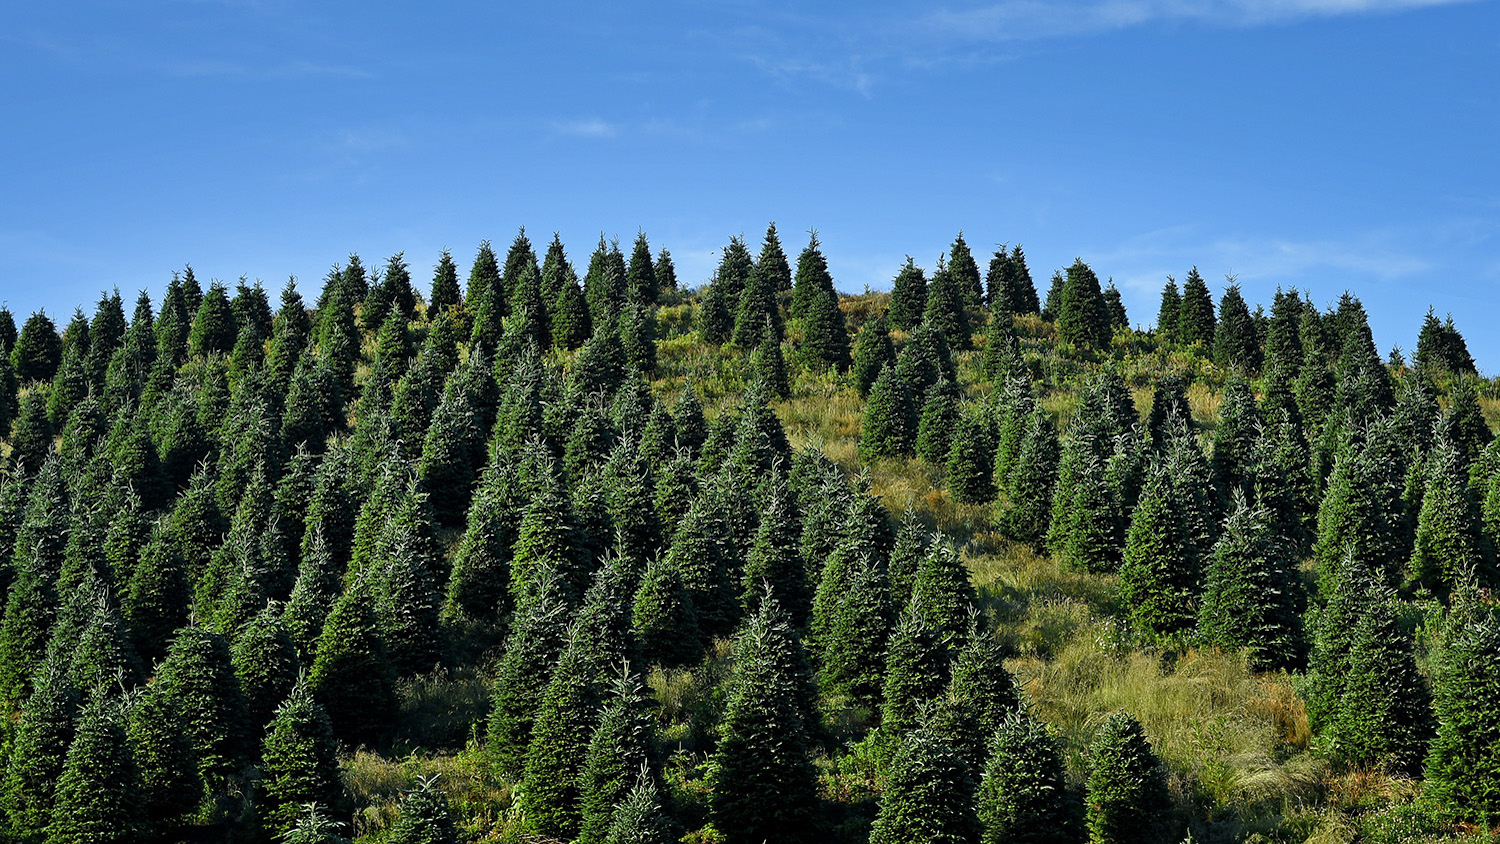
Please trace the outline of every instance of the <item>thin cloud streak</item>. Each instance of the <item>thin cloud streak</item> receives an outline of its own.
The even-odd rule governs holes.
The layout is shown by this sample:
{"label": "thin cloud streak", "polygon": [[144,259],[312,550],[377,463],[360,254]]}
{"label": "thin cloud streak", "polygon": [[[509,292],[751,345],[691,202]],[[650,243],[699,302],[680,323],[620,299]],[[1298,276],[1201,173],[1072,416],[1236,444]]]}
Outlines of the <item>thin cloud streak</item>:
{"label": "thin cloud streak", "polygon": [[943,9],[924,19],[926,27],[938,33],[980,41],[1017,41],[1094,34],[1130,28],[1154,22],[1185,22],[1232,28],[1245,28],[1289,23],[1306,19],[1393,12],[1485,1],[1481,0],[1269,0],[1104,0],[1100,2],[1040,2],[1036,0],[1009,0],[983,7],[961,11]]}
{"label": "thin cloud streak", "polygon": [[552,124],[553,131],[561,135],[588,138],[611,138],[616,136],[620,130],[616,125],[598,118],[585,119],[566,121],[557,121]]}

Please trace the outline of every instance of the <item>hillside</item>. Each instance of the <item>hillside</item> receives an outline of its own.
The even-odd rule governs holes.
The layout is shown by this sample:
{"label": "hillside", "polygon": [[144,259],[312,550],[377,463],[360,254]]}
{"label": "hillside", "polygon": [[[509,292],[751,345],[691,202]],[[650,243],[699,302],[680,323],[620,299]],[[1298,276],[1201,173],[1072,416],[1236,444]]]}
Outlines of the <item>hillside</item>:
{"label": "hillside", "polygon": [[1348,293],[1325,311],[1294,290],[1257,307],[1232,284],[1216,299],[1196,271],[1167,286],[1149,332],[1081,259],[1039,291],[1020,247],[996,252],[984,273],[960,236],[931,277],[909,260],[889,293],[838,296],[815,239],[791,261],[772,226],[755,252],[736,237],[710,283],[683,289],[667,252],[601,241],[580,274],[557,239],[539,253],[522,232],[503,257],[482,244],[466,278],[446,252],[420,286],[400,254],[372,273],[353,255],[309,302],[288,282],[275,308],[259,285],[200,285],[189,270],[127,313],[117,292],[64,326],[0,311],[0,428],[7,430],[0,513],[5,609],[0,625],[0,702],[7,708],[0,810],[15,841],[554,841],[603,842],[1486,841],[1500,815],[1496,542],[1500,540],[1500,452],[1489,427],[1500,408],[1453,325],[1430,315],[1410,359],[1376,352],[1360,300]]}

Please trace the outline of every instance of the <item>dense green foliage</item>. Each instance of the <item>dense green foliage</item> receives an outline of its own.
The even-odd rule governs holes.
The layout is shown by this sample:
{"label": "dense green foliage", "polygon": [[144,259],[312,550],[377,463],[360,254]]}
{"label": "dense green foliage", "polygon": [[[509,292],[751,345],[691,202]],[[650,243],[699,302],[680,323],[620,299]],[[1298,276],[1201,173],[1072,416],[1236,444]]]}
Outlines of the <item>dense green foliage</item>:
{"label": "dense green foliage", "polygon": [[815,233],[792,263],[773,224],[755,251],[732,237],[712,278],[697,286],[641,233],[626,245],[602,236],[581,274],[555,234],[542,255],[522,229],[502,255],[482,244],[466,278],[443,252],[426,288],[399,252],[368,269],[357,255],[333,269],[313,303],[286,284],[276,309],[259,284],[201,284],[185,270],[156,305],[143,293],[129,317],[118,292],[59,326],[39,312],[21,327],[0,308],[0,591],[0,755],[6,840],[465,841],[577,840],[582,842],[1155,841],[1447,840],[1500,820],[1495,751],[1500,450],[1488,424],[1496,386],[1480,376],[1455,325],[1427,314],[1412,365],[1378,356],[1363,307],[1351,293],[1322,310],[1302,291],[1276,291],[1266,313],[1232,278],[1217,302],[1196,270],[1165,287],[1154,331],[1130,328],[1119,289],[1081,259],[1056,272],[1044,304],[1019,246],[996,248],[985,273],[961,234],[926,273],[908,258],[887,294],[842,295]]}

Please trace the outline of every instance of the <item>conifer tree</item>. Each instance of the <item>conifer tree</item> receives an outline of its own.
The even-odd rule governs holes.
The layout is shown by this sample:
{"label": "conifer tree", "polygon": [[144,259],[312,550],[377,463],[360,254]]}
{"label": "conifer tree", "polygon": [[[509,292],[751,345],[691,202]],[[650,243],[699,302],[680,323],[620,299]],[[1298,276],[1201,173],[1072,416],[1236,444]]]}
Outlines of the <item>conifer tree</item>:
{"label": "conifer tree", "polygon": [[927,614],[914,593],[913,599],[904,610],[888,641],[880,727],[881,742],[888,748],[894,750],[905,736],[920,726],[922,708],[942,695],[949,678],[948,670],[950,653],[941,633],[930,624]]}
{"label": "conifer tree", "polygon": [[838,296],[831,288],[814,293],[803,318],[803,332],[799,350],[804,360],[816,368],[828,368],[841,372],[848,369],[852,363],[847,325],[845,317],[838,304]]}
{"label": "conifer tree", "polygon": [[139,776],[126,734],[121,702],[109,695],[96,693],[80,714],[75,735],[57,782],[52,822],[47,829],[48,844],[125,844],[138,840],[143,820]]}
{"label": "conifer tree", "polygon": [[404,794],[398,805],[397,820],[392,824],[388,840],[393,844],[458,844],[459,836],[446,794],[437,787],[437,776],[419,778],[416,788]]}
{"label": "conifer tree", "polygon": [[973,404],[959,415],[945,462],[947,486],[955,501],[966,504],[986,504],[994,500],[997,491],[992,477],[996,447],[994,425],[987,407]]}
{"label": "conifer tree", "polygon": [[1107,348],[1111,337],[1110,319],[1097,276],[1079,257],[1067,270],[1067,281],[1062,293],[1057,315],[1059,337],[1083,350]]}
{"label": "conifer tree", "polygon": [[693,605],[680,574],[665,556],[657,556],[648,561],[632,606],[632,628],[643,659],[648,664],[658,664],[669,667],[686,666],[696,661],[702,652],[701,635]]}
{"label": "conifer tree", "polygon": [[616,678],[588,747],[578,785],[582,820],[576,842],[580,844],[602,844],[606,841],[617,806],[624,802],[649,762],[652,726],[649,708],[650,702],[640,678],[627,669]]}
{"label": "conifer tree", "polygon": [[1460,593],[1436,655],[1433,693],[1437,730],[1426,760],[1425,787],[1428,793],[1464,817],[1489,827],[1500,817],[1500,725],[1493,716],[1494,701],[1500,698],[1500,615],[1493,606],[1482,605],[1476,596]]}
{"label": "conifer tree", "polygon": [[1221,537],[1208,556],[1205,590],[1198,622],[1199,637],[1205,642],[1227,648],[1245,648],[1249,653],[1251,667],[1257,670],[1292,669],[1298,667],[1305,653],[1301,616],[1301,585],[1295,574],[1295,559],[1290,548],[1273,532],[1266,509],[1249,505],[1237,492],[1232,510],[1224,525]]}
{"label": "conifer tree", "polygon": [[949,250],[949,268],[954,277],[966,307],[978,310],[984,303],[984,289],[978,266],[960,230]]}
{"label": "conifer tree", "polygon": [[659,250],[654,265],[654,270],[658,283],[659,290],[676,292],[678,288],[678,282],[674,263],[668,250],[664,247]]}
{"label": "conifer tree", "polygon": [[997,521],[1002,522],[1007,533],[1016,539],[1037,543],[1046,537],[1050,529],[1052,506],[1060,456],[1056,428],[1045,410],[1038,408],[1029,416],[1012,471],[1004,480],[1008,508],[997,514]]}
{"label": "conifer tree", "polygon": [[1130,326],[1128,315],[1122,300],[1121,294],[1111,279],[1102,293],[1104,299],[1106,311],[1109,316],[1109,322],[1111,331],[1128,330]]}
{"label": "conifer tree", "polygon": [[337,834],[341,824],[336,823],[323,812],[323,808],[316,804],[308,804],[298,807],[295,826],[282,838],[283,844],[350,844],[349,839]]}
{"label": "conifer tree", "polygon": [[32,387],[21,399],[10,441],[11,446],[9,464],[12,468],[20,466],[32,467],[39,466],[53,453],[53,441],[54,431],[47,413],[48,396],[50,391],[47,386],[38,384]]}
{"label": "conifer tree", "polygon": [[1336,569],[1326,601],[1314,618],[1306,688],[1303,693],[1307,709],[1309,726],[1315,732],[1322,732],[1335,720],[1349,673],[1349,659],[1356,624],[1377,597],[1378,582],[1368,566],[1352,553],[1347,553],[1336,562]]}
{"label": "conifer tree", "polygon": [[36,381],[52,381],[63,357],[62,339],[57,334],[56,326],[43,310],[36,311],[24,322],[20,334],[9,350],[11,366],[17,379],[23,384]]}
{"label": "conifer tree", "polygon": [[315,658],[307,678],[309,689],[328,714],[336,738],[352,746],[378,740],[387,732],[395,714],[394,674],[379,627],[370,586],[365,578],[358,577],[332,605],[318,641]]}
{"label": "conifer tree", "polygon": [[658,789],[649,777],[641,776],[613,813],[608,831],[604,839],[604,844],[671,844],[677,839],[673,825],[663,806],[662,798]]}
{"label": "conifer tree", "polygon": [[1420,768],[1434,730],[1430,693],[1414,659],[1412,635],[1402,632],[1391,598],[1377,592],[1366,606],[1353,630],[1347,660],[1347,674],[1329,730],[1337,758],[1347,764],[1362,769],[1379,768],[1395,772],[1415,774]]}
{"label": "conifer tree", "polygon": [[852,368],[852,373],[856,387],[862,397],[867,397],[882,369],[888,366],[894,367],[896,360],[895,350],[891,342],[885,315],[881,315],[864,323],[858,336]]}
{"label": "conifer tree", "polygon": [[773,337],[772,333],[768,330],[748,357],[746,368],[746,382],[759,382],[771,396],[781,399],[789,398],[791,390],[788,377],[786,361],[783,355],[780,344]]}
{"label": "conifer tree", "polygon": [[1057,740],[1052,737],[1043,723],[1030,715],[1020,711],[1008,714],[988,742],[988,761],[978,788],[977,813],[983,830],[980,840],[984,844],[1009,844],[1014,841],[1029,844],[1065,844],[1076,839],[1066,793],[1066,769]]}
{"label": "conifer tree", "polygon": [[1213,354],[1215,362],[1221,367],[1252,375],[1260,369],[1262,358],[1260,342],[1254,322],[1237,284],[1231,283],[1226,289],[1219,303],[1219,316],[1213,339]]}
{"label": "conifer tree", "polygon": [[597,572],[581,607],[569,627],[567,641],[537,706],[526,757],[519,805],[527,829],[537,835],[576,837],[581,824],[579,781],[590,738],[598,724],[603,695],[603,673],[629,656],[630,619],[623,562],[617,557],[606,561]]}
{"label": "conifer tree", "polygon": [[1447,436],[1459,450],[1465,465],[1470,465],[1494,438],[1479,406],[1477,394],[1472,381],[1466,378],[1457,378],[1450,392],[1448,409],[1443,419],[1442,426]]}
{"label": "conifer tree", "polygon": [[1445,596],[1465,572],[1475,573],[1485,581],[1493,580],[1494,550],[1484,535],[1481,514],[1471,495],[1460,451],[1451,443],[1443,439],[1428,456],[1424,481],[1424,493],[1417,521],[1414,547],[1406,569],[1408,582]]}
{"label": "conifer tree", "polygon": [[1087,823],[1091,844],[1122,844],[1146,839],[1165,814],[1168,803],[1165,766],[1153,751],[1139,723],[1126,712],[1115,712],[1101,726],[1089,748],[1089,774],[1087,782]]}
{"label": "conifer tree", "polygon": [[954,659],[949,687],[929,715],[928,726],[964,760],[971,778],[977,780],[984,769],[987,756],[987,741],[1020,706],[1020,696],[1013,677],[1004,665],[1005,652],[994,636],[982,626],[978,612],[971,612],[969,635]]}
{"label": "conifer tree", "polygon": [[238,632],[232,648],[232,664],[245,700],[247,722],[251,736],[259,734],[296,683],[300,667],[294,645],[283,620],[281,605],[271,602]]}
{"label": "conifer tree", "polygon": [[1003,246],[995,252],[990,264],[986,280],[990,303],[998,312],[1021,315],[1039,313],[1041,309],[1034,283],[1026,263],[1022,245],[1016,244],[1007,255]]}
{"label": "conifer tree", "polygon": [[960,391],[952,382],[944,378],[938,381],[928,388],[924,397],[916,434],[915,449],[917,456],[931,465],[940,465],[946,461],[953,439],[954,430],[960,415],[959,409]]}
{"label": "conifer tree", "polygon": [[971,611],[977,606],[977,597],[969,579],[969,573],[958,553],[947,543],[939,542],[932,545],[919,564],[913,579],[912,602],[938,636],[944,647],[956,652],[968,637]]}
{"label": "conifer tree", "polygon": [[679,574],[701,631],[706,641],[731,634],[740,616],[735,585],[730,579],[730,568],[720,548],[722,526],[707,490],[692,505],[674,532],[666,554],[667,562]]}
{"label": "conifer tree", "polygon": [[284,701],[280,703],[267,729],[262,747],[263,822],[276,834],[287,834],[296,827],[298,818],[307,804],[336,805],[341,799],[337,749],[329,719],[322,706],[314,699],[305,682],[299,678]]}
{"label": "conifer tree", "polygon": [[710,789],[709,814],[714,825],[734,844],[750,844],[767,840],[795,842],[812,840],[811,824],[816,805],[816,774],[809,756],[808,730],[800,703],[801,682],[785,656],[800,651],[800,646],[773,602],[767,602],[736,638],[734,671],[725,688],[725,710],[719,742],[709,761],[708,778]]}
{"label": "conifer tree", "polygon": [[1215,431],[1210,469],[1222,496],[1227,497],[1235,490],[1243,488],[1250,479],[1254,447],[1262,425],[1261,417],[1249,384],[1244,378],[1234,375],[1226,385],[1220,408],[1220,421]]}
{"label": "conifer tree", "polygon": [[1157,339],[1169,342],[1175,342],[1179,339],[1178,320],[1182,313],[1182,294],[1178,290],[1178,281],[1171,276],[1167,276],[1167,283],[1161,289],[1161,306],[1157,313]]}
{"label": "conifer tree", "polygon": [[896,376],[895,367],[885,366],[871,389],[865,409],[860,431],[859,450],[862,457],[867,460],[890,456],[901,456],[910,452],[914,444],[916,432],[912,430],[913,404],[908,385]]}
{"label": "conifer tree", "polygon": [[517,777],[521,772],[539,700],[548,683],[550,668],[556,663],[566,641],[570,598],[566,584],[551,569],[539,573],[538,589],[526,604],[518,607],[496,675],[486,736],[487,752],[498,773],[507,777]]}
{"label": "conifer tree", "polygon": [[1217,325],[1212,297],[1197,268],[1193,266],[1184,282],[1177,326],[1177,338],[1186,345],[1201,343],[1206,350],[1213,344]]}
{"label": "conifer tree", "polygon": [[940,261],[928,289],[923,313],[922,322],[936,328],[955,349],[964,350],[972,348],[972,327],[965,309],[964,294],[952,270]]}
{"label": "conifer tree", "polygon": [[920,729],[907,736],[895,754],[869,840],[873,844],[967,844],[978,841],[980,831],[973,800],[974,786],[963,758],[931,730]]}
{"label": "conifer tree", "polygon": [[185,627],[178,631],[163,662],[158,665],[154,682],[164,694],[176,700],[186,716],[186,730],[197,757],[200,773],[211,790],[217,790],[231,773],[237,770],[245,760],[247,722],[243,699],[233,670],[230,648],[224,637],[199,627]]}
{"label": "conifer tree", "polygon": [[435,268],[428,299],[429,314],[444,312],[460,303],[463,296],[459,286],[456,266],[448,250],[444,249],[440,254],[439,261]]}
{"label": "conifer tree", "polygon": [[1132,625],[1144,636],[1170,638],[1187,630],[1196,620],[1201,572],[1195,538],[1182,510],[1165,467],[1158,467],[1151,474],[1132,515],[1120,569],[1122,599],[1129,609]]}
{"label": "conifer tree", "polygon": [[26,840],[46,828],[52,816],[57,781],[63,770],[66,754],[74,739],[75,721],[79,704],[77,691],[67,677],[67,655],[57,653],[38,666],[35,690],[26,702],[10,742],[4,781],[0,791],[0,804],[4,809],[10,832],[18,840]]}
{"label": "conifer tree", "polygon": [[163,692],[160,686],[152,684],[131,699],[125,729],[139,777],[141,808],[144,818],[143,836],[163,838],[172,833],[198,805],[203,793],[203,784],[199,777],[196,755],[186,727],[186,716],[180,701]]}
{"label": "conifer tree", "polygon": [[928,294],[926,277],[922,269],[916,266],[911,256],[907,256],[905,264],[895,277],[892,286],[890,309],[888,315],[890,326],[897,330],[909,332],[922,322],[926,307]]}
{"label": "conifer tree", "polygon": [[890,585],[877,554],[867,550],[855,555],[842,580],[845,585],[834,604],[831,621],[827,623],[819,642],[821,656],[818,677],[820,690],[828,698],[836,701],[841,698],[851,706],[861,708],[872,714],[878,711],[884,685],[886,644],[894,622],[894,610]]}
{"label": "conifer tree", "polygon": [[222,283],[214,281],[196,311],[188,338],[189,350],[192,355],[202,357],[213,353],[228,354],[234,346],[239,330],[227,293]]}
{"label": "conifer tree", "polygon": [[735,313],[732,341],[743,348],[753,348],[768,340],[779,345],[784,335],[776,298],[775,279],[763,273],[758,262],[757,267],[751,274],[739,299]]}
{"label": "conifer tree", "polygon": [[828,269],[826,260],[821,251],[816,231],[812,231],[808,244],[799,255],[792,291],[793,291],[788,315],[791,320],[798,321],[804,320],[814,299],[826,292],[834,293],[833,281]]}
{"label": "conifer tree", "polygon": [[1294,379],[1298,376],[1304,357],[1304,342],[1300,331],[1304,304],[1295,288],[1285,292],[1278,288],[1273,300],[1265,344],[1265,361],[1268,369],[1277,369],[1287,378]]}

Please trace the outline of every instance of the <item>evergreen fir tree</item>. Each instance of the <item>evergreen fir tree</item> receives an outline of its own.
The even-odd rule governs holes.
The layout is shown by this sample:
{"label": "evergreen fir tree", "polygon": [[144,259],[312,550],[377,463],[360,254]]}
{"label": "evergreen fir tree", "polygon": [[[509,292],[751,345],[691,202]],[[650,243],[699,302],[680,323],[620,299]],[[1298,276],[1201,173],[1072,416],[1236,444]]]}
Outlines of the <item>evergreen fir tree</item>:
{"label": "evergreen fir tree", "polygon": [[1221,367],[1252,374],[1260,369],[1262,358],[1260,342],[1252,317],[1237,284],[1231,283],[1226,289],[1219,303],[1219,316],[1213,339],[1213,353],[1215,362]]}
{"label": "evergreen fir tree", "polygon": [[1156,325],[1156,335],[1160,341],[1175,342],[1180,338],[1179,321],[1182,308],[1182,298],[1175,279],[1170,275],[1163,288]]}
{"label": "evergreen fir tree", "polygon": [[891,749],[898,747],[902,738],[919,727],[923,707],[942,696],[949,677],[948,669],[950,653],[939,631],[928,622],[928,615],[915,595],[904,610],[888,641],[880,727],[881,742]]}
{"label": "evergreen fir tree", "polygon": [[196,311],[188,338],[189,350],[192,355],[202,357],[215,353],[228,354],[234,346],[239,330],[227,293],[222,283],[214,281]]}
{"label": "evergreen fir tree", "polygon": [[54,432],[47,411],[49,388],[39,384],[34,386],[21,397],[14,427],[11,433],[9,464],[13,469],[18,466],[33,467],[40,466],[53,452],[53,440]]}
{"label": "evergreen fir tree", "polygon": [[119,700],[103,694],[96,694],[80,714],[76,731],[56,786],[53,819],[47,830],[48,844],[103,844],[114,841],[124,844],[138,840],[143,820],[139,775],[127,737],[122,709]]}
{"label": "evergreen fir tree", "polygon": [[283,844],[350,844],[349,839],[336,834],[341,825],[324,815],[321,807],[314,803],[298,807],[296,825],[282,838]]}
{"label": "evergreen fir tree", "polygon": [[936,328],[956,349],[965,350],[972,347],[972,327],[965,309],[964,296],[960,283],[952,269],[940,262],[928,288],[922,322]]}
{"label": "evergreen fir tree", "polygon": [[311,803],[332,806],[341,801],[337,748],[327,714],[313,697],[305,682],[299,679],[277,710],[266,731],[262,752],[263,820],[274,833],[285,835],[295,828],[304,806]]}
{"label": "evergreen fir tree", "polygon": [[1415,543],[1407,569],[1408,582],[1444,596],[1465,572],[1479,574],[1485,582],[1493,579],[1494,552],[1483,531],[1481,514],[1471,495],[1461,455],[1457,447],[1443,439],[1428,456],[1424,482],[1424,492],[1416,526]]}
{"label": "evergreen fir tree", "polygon": [[660,793],[650,778],[643,775],[613,812],[608,831],[604,839],[604,844],[672,844],[677,838],[670,818],[665,811]]}
{"label": "evergreen fir tree", "polygon": [[38,667],[35,688],[22,710],[10,742],[4,781],[0,789],[0,804],[4,809],[10,832],[17,840],[28,840],[47,827],[52,817],[57,781],[62,773],[67,752],[74,739],[75,723],[79,703],[77,691],[67,677],[66,655],[58,654],[50,657]]}
{"label": "evergreen fir tree", "polygon": [[660,291],[670,291],[675,293],[678,289],[678,282],[674,263],[668,250],[664,246],[659,251],[654,264],[654,270]]}
{"label": "evergreen fir tree", "polygon": [[852,368],[852,373],[856,387],[862,397],[867,397],[882,369],[888,366],[894,367],[896,360],[895,351],[890,339],[885,316],[881,315],[864,323],[858,337]]}
{"label": "evergreen fir tree", "polygon": [[299,674],[299,665],[295,648],[283,620],[281,605],[271,602],[236,634],[232,650],[232,664],[245,700],[248,725],[252,735],[258,735],[295,685]]}
{"label": "evergreen fir tree", "polygon": [[1060,338],[1083,350],[1107,348],[1111,337],[1110,319],[1098,278],[1080,257],[1068,268],[1066,285],[1063,289],[1057,315],[1057,325]]}
{"label": "evergreen fir tree", "polygon": [[1500,734],[1500,724],[1494,717],[1494,702],[1500,698],[1500,615],[1493,606],[1481,605],[1475,596],[1460,595],[1436,655],[1433,693],[1437,730],[1426,760],[1425,788],[1428,793],[1461,816],[1491,827],[1500,816]]}
{"label": "evergreen fir tree", "polygon": [[1176,334],[1181,342],[1187,345],[1201,343],[1206,350],[1214,341],[1217,326],[1213,300],[1206,284],[1194,266],[1184,282]]}
{"label": "evergreen fir tree", "polygon": [[535,834],[568,837],[577,836],[582,820],[579,785],[590,738],[598,724],[603,693],[602,682],[605,671],[628,656],[630,620],[623,566],[618,558],[605,562],[596,574],[583,603],[569,627],[567,641],[538,704],[526,754],[519,805],[527,829]]}
{"label": "evergreen fir tree", "polygon": [[894,611],[891,586],[877,554],[868,550],[855,554],[843,580],[844,586],[833,606],[832,618],[819,641],[821,656],[818,676],[819,686],[824,696],[833,701],[844,701],[873,715],[878,710],[884,685],[886,644],[894,622]]}
{"label": "evergreen fir tree", "polygon": [[459,286],[456,266],[448,250],[444,248],[440,255],[439,261],[435,269],[428,299],[428,308],[429,314],[444,312],[460,303],[463,296]]}
{"label": "evergreen fir tree", "polygon": [[679,573],[666,556],[657,556],[648,561],[633,603],[632,628],[643,659],[648,664],[658,664],[668,667],[686,666],[696,662],[702,652],[701,635],[693,605]]}
{"label": "evergreen fir tree", "polygon": [[923,402],[915,440],[916,455],[931,465],[940,465],[946,461],[953,438],[954,429],[960,418],[959,403],[961,392],[950,380],[941,379],[927,389]]}
{"label": "evergreen fir tree", "polygon": [[1265,345],[1265,356],[1267,369],[1277,369],[1287,378],[1294,379],[1298,376],[1304,357],[1304,343],[1300,330],[1303,313],[1303,304],[1296,288],[1283,292],[1279,286],[1273,300]]}
{"label": "evergreen fir tree", "polygon": [[944,647],[957,652],[969,633],[969,614],[977,605],[977,597],[969,579],[968,570],[956,551],[948,543],[939,542],[934,544],[920,562],[913,579],[912,602],[937,634]]}
{"label": "evergreen fir tree", "polygon": [[888,317],[891,327],[897,330],[909,332],[922,322],[926,310],[928,291],[927,281],[923,270],[916,266],[911,256],[907,256],[905,264],[895,277],[893,282]]}
{"label": "evergreen fir tree", "polygon": [[23,384],[36,381],[50,382],[54,377],[63,357],[62,339],[57,334],[56,326],[42,309],[31,315],[25,322],[17,339],[9,348],[11,366],[17,379]]}
{"label": "evergreen fir tree", "polygon": [[616,678],[588,747],[578,785],[582,821],[576,841],[580,844],[602,844],[606,841],[617,806],[624,802],[649,762],[652,728],[649,699],[639,677],[627,670]]}
{"label": "evergreen fir tree", "polygon": [[180,701],[162,691],[160,686],[152,684],[135,696],[130,703],[125,729],[139,777],[141,809],[144,816],[143,837],[165,838],[184,823],[189,813],[197,808],[203,793],[203,784],[199,777],[196,754],[186,728],[187,718]]}
{"label": "evergreen fir tree", "polygon": [[1062,844],[1076,840],[1067,795],[1066,770],[1057,740],[1052,737],[1043,723],[1027,713],[1015,712],[1007,715],[988,743],[988,761],[978,788],[977,813],[983,829],[980,841],[984,844]]}
{"label": "evergreen fir tree", "polygon": [[1196,543],[1173,489],[1173,481],[1162,466],[1151,473],[1131,518],[1120,570],[1122,600],[1129,609],[1132,623],[1138,632],[1147,636],[1170,638],[1187,630],[1196,620],[1201,571]]}
{"label": "evergreen fir tree", "polygon": [[1020,703],[1020,696],[1013,677],[1004,666],[1005,652],[994,636],[982,626],[977,611],[971,614],[969,635],[955,658],[947,691],[938,701],[930,715],[928,726],[963,759],[971,778],[977,780],[984,769],[987,756],[987,739],[1002,728],[1007,718],[1016,713]]}
{"label": "evergreen fir tree", "polygon": [[803,332],[799,350],[804,360],[815,368],[829,368],[840,372],[848,369],[852,364],[848,330],[844,315],[839,307],[837,294],[833,290],[831,288],[814,293],[803,317]]}
{"label": "evergreen fir tree", "polygon": [[369,585],[364,578],[357,578],[332,605],[318,641],[315,658],[307,679],[309,689],[328,714],[336,738],[352,746],[377,741],[388,731],[396,710],[394,674],[380,630]]}
{"label": "evergreen fir tree", "polygon": [[1089,749],[1089,774],[1087,782],[1087,823],[1091,844],[1111,844],[1146,840],[1165,814],[1168,804],[1165,766],[1153,751],[1139,723],[1126,712],[1116,712],[1108,718],[1100,728]]}
{"label": "evergreen fir tree", "polygon": [[1295,574],[1295,559],[1290,548],[1273,531],[1266,510],[1251,506],[1236,492],[1234,506],[1223,527],[1222,535],[1208,557],[1205,590],[1198,621],[1199,636],[1204,642],[1226,648],[1245,648],[1249,653],[1251,667],[1257,670],[1293,669],[1299,666],[1305,654],[1301,617],[1301,584]]}
{"label": "evergreen fir tree", "polygon": [[1128,315],[1122,300],[1121,294],[1111,279],[1103,292],[1103,296],[1112,331],[1119,331],[1128,330],[1130,326]]}
{"label": "evergreen fir tree", "polygon": [[774,398],[785,399],[789,397],[791,391],[787,371],[787,366],[779,342],[774,340],[768,324],[768,329],[760,342],[747,358],[746,382],[759,382]]}
{"label": "evergreen fir tree", "polygon": [[1347,673],[1329,730],[1336,757],[1350,766],[1413,774],[1419,770],[1434,730],[1430,693],[1414,659],[1412,637],[1401,630],[1391,598],[1377,592],[1365,607],[1352,632],[1347,659]]}
{"label": "evergreen fir tree", "polygon": [[738,299],[732,339],[738,345],[744,348],[753,348],[769,335],[778,345],[783,338],[783,328],[777,298],[778,292],[791,289],[791,272],[773,225],[769,228],[761,251]]}
{"label": "evergreen fir tree", "polygon": [[1449,405],[1442,424],[1447,436],[1459,450],[1465,465],[1471,464],[1494,438],[1479,406],[1477,394],[1471,379],[1457,378],[1449,395]]}
{"label": "evergreen fir tree", "polygon": [[995,459],[996,444],[994,427],[988,408],[982,405],[972,405],[959,415],[945,463],[947,486],[955,501],[966,504],[986,504],[994,500],[996,491],[992,475]]}
{"label": "evergreen fir tree", "polygon": [[879,812],[871,831],[870,844],[965,844],[978,841],[980,831],[973,800],[974,786],[963,758],[931,730],[918,729],[903,741],[891,764],[887,785],[881,797]]}
{"label": "evergreen fir tree", "polygon": [[1225,388],[1220,408],[1220,421],[1215,431],[1210,469],[1222,496],[1227,497],[1235,490],[1243,488],[1250,478],[1254,446],[1262,425],[1260,414],[1248,382],[1237,375],[1231,377]]}
{"label": "evergreen fir tree", "polygon": [[949,250],[949,268],[954,277],[966,307],[977,310],[985,303],[985,292],[978,266],[960,230]]}
{"label": "evergreen fir tree", "polygon": [[1005,479],[1005,492],[1009,507],[996,515],[1009,535],[1021,541],[1039,542],[1049,534],[1053,499],[1060,457],[1056,428],[1045,410],[1038,408],[1029,416],[1012,471]]}
{"label": "evergreen fir tree", "polygon": [[912,398],[905,382],[897,378],[894,367],[885,366],[871,389],[865,409],[860,433],[859,450],[862,457],[867,460],[890,456],[901,456],[912,450],[916,432],[912,430]]}
{"label": "evergreen fir tree", "polygon": [[719,741],[709,761],[708,776],[710,791],[709,813],[713,824],[735,844],[750,844],[767,840],[795,842],[813,839],[811,825],[816,804],[816,773],[809,757],[808,733],[799,701],[800,681],[783,655],[801,648],[774,604],[767,602],[736,638],[734,671],[725,688],[725,710]]}
{"label": "evergreen fir tree", "polygon": [[393,844],[458,844],[459,836],[446,794],[437,787],[437,776],[419,778],[416,788],[404,794],[398,805],[397,820],[392,824],[388,840]]}
{"label": "evergreen fir tree", "polygon": [[158,665],[154,682],[161,692],[175,700],[186,716],[185,728],[197,758],[200,773],[211,790],[218,790],[230,774],[238,770],[245,760],[247,721],[243,697],[233,670],[230,648],[224,637],[198,627],[185,627],[178,631],[164,660]]}

